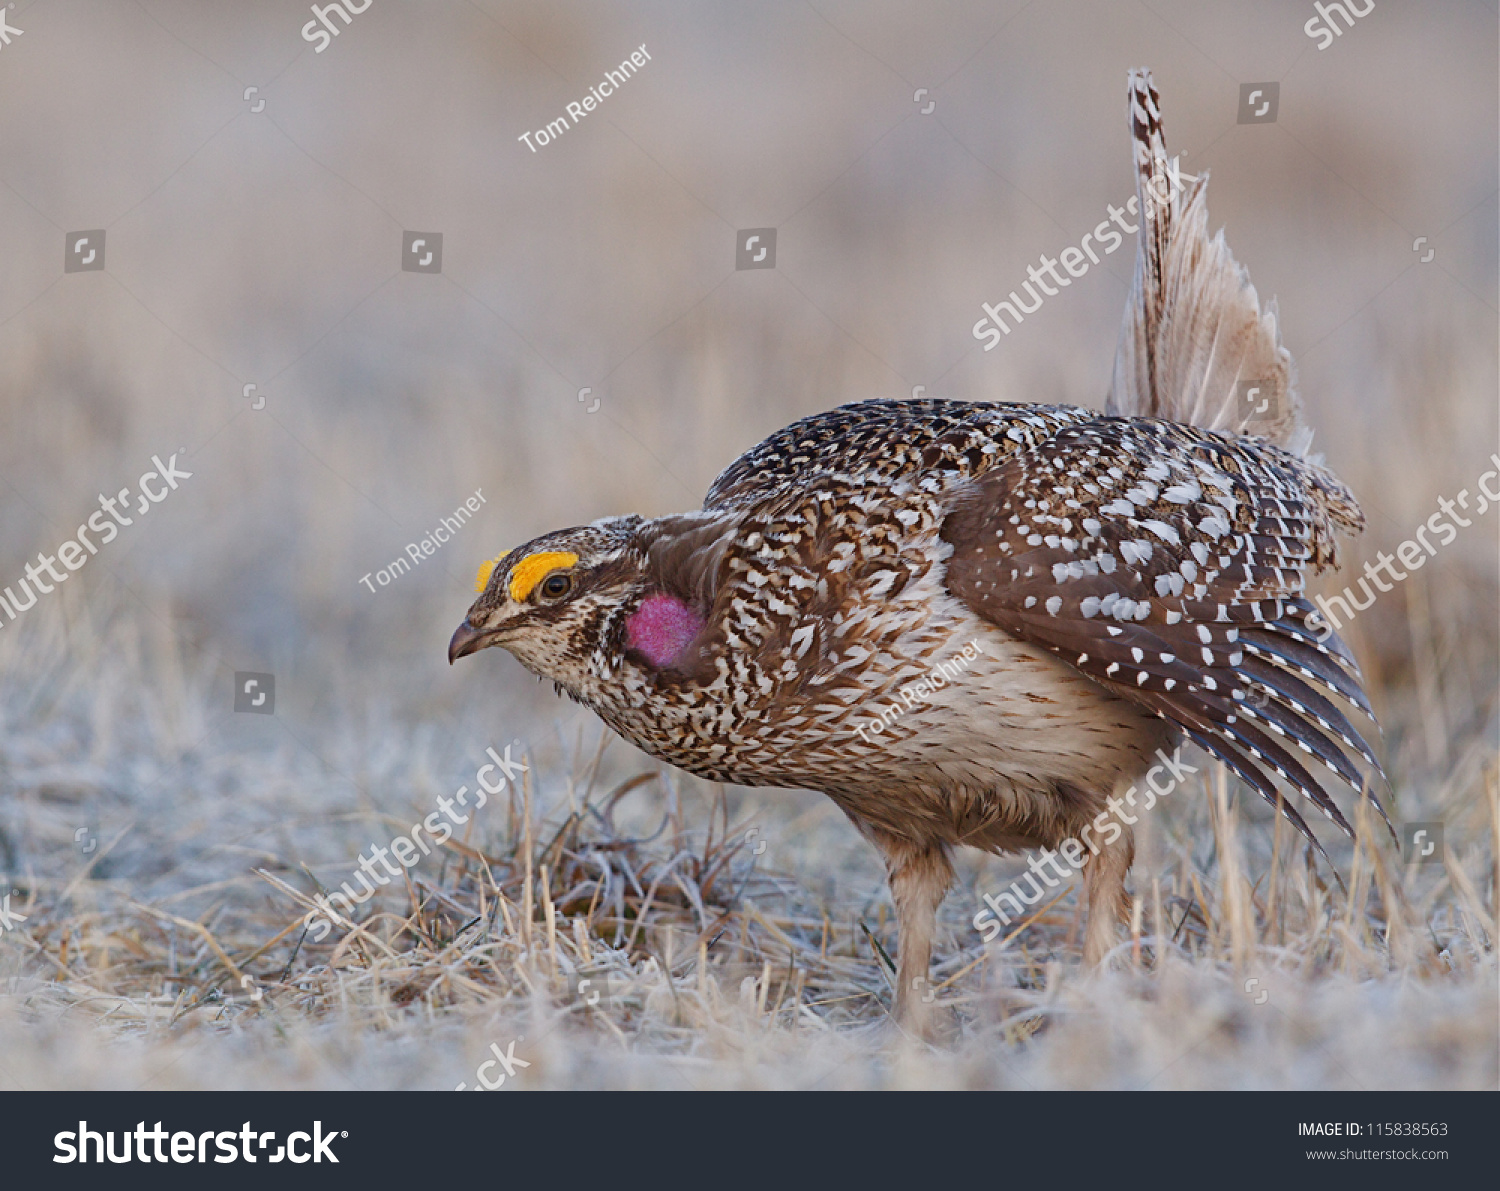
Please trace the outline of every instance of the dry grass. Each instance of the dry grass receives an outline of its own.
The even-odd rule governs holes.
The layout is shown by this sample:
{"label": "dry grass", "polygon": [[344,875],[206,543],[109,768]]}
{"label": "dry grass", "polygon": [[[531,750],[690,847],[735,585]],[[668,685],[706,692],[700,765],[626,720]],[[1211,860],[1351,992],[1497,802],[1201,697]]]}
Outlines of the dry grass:
{"label": "dry grass", "polygon": [[[347,797],[329,767],[303,772],[285,753],[200,756],[186,737],[209,697],[178,657],[175,691],[156,676],[123,734],[154,724],[164,759],[180,748],[168,773],[106,774],[68,756],[70,706],[92,707],[86,687],[58,693],[44,644],[13,647],[5,656],[11,713],[30,717],[30,731],[5,734],[9,827],[0,856],[50,857],[51,865],[13,869],[11,907],[27,919],[0,937],[0,1080],[10,1087],[470,1086],[490,1043],[518,1041],[522,1086],[1493,1087],[1496,1081],[1495,861],[1500,775],[1480,739],[1462,753],[1430,815],[1447,823],[1447,864],[1404,867],[1365,814],[1366,847],[1333,849],[1346,893],[1258,803],[1242,804],[1219,770],[1204,769],[1143,823],[1134,924],[1103,974],[1082,969],[1077,890],[1068,885],[989,947],[967,923],[980,891],[1002,889],[1014,864],[971,859],[947,907],[933,982],[948,1040],[932,1048],[903,1040],[888,1020],[893,920],[873,859],[819,803],[793,819],[785,799],[705,785],[604,747],[559,749],[471,818],[463,833],[358,910],[358,920],[316,942],[304,927],[311,894],[348,878],[364,841],[386,841],[434,806],[419,740],[391,750],[366,778],[374,806],[329,818],[322,812]],[[99,641],[94,682],[126,688],[144,658],[122,626]],[[313,864],[296,841],[316,824],[350,842]],[[76,822],[117,822],[110,800],[135,821],[75,843]],[[143,880],[142,857],[177,858]],[[240,785],[270,794],[247,804]],[[129,854],[132,877],[110,876]]]}

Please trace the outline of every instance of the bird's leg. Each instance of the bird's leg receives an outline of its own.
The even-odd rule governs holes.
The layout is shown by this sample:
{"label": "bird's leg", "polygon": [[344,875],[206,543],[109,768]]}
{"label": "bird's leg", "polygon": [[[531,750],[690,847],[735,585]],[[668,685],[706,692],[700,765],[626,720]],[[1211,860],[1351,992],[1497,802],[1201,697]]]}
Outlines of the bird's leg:
{"label": "bird's leg", "polygon": [[1098,966],[1116,943],[1118,925],[1129,919],[1130,901],[1125,889],[1124,880],[1133,861],[1134,852],[1133,833],[1126,825],[1121,833],[1112,843],[1103,843],[1098,853],[1090,858],[1083,870],[1083,874],[1088,906],[1088,914],[1084,950],[1084,962],[1090,966]]}
{"label": "bird's leg", "polygon": [[920,1035],[924,1032],[932,996],[928,982],[931,942],[936,925],[936,914],[955,875],[943,845],[917,843],[879,833],[875,841],[884,854],[898,922],[898,948],[896,982],[895,1015],[898,1023]]}

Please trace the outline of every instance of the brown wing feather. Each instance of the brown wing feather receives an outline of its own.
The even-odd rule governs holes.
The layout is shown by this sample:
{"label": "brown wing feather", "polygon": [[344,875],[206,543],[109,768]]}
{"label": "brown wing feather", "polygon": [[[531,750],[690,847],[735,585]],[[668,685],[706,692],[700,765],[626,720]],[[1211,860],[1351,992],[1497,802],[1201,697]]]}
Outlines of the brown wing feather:
{"label": "brown wing feather", "polygon": [[716,478],[704,500],[705,509],[727,510],[753,507],[781,493],[802,490],[821,480],[839,476],[865,485],[929,479],[938,484],[953,476],[979,474],[1009,454],[1040,441],[1061,426],[1089,421],[1096,415],[1081,407],[962,401],[934,398],[918,400],[877,399],[846,404],[802,419],[778,431],[744,453]]}
{"label": "brown wing feather", "polygon": [[1273,774],[1295,787],[1347,834],[1352,828],[1303,761],[1316,760],[1359,793],[1366,784],[1343,750],[1347,748],[1377,768],[1372,751],[1327,693],[1369,712],[1358,675],[1341,643],[1321,640],[1297,620],[1312,609],[1303,596],[1305,570],[1329,558],[1334,524],[1314,489],[1320,478],[1301,461],[1264,442],[1229,437],[1157,420],[1105,418],[1065,428],[965,485],[956,495],[942,533],[955,549],[948,563],[948,590],[1007,632],[1047,648],[1112,691],[1154,710],[1227,763],[1306,831],[1275,790]]}

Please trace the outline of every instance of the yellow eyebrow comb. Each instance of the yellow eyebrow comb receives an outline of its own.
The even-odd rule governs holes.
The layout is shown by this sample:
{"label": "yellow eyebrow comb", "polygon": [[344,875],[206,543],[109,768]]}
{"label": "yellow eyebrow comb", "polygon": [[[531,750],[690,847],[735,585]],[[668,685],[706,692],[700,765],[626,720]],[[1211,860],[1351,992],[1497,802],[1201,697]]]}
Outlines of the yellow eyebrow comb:
{"label": "yellow eyebrow comb", "polygon": [[579,556],[571,552],[549,552],[532,554],[520,562],[513,570],[509,584],[509,594],[512,600],[519,602],[525,601],[542,578],[553,570],[572,566],[578,562]]}
{"label": "yellow eyebrow comb", "polygon": [[482,594],[487,587],[494,569],[510,552],[506,551],[492,559],[484,562],[480,565],[476,577],[475,594]]}

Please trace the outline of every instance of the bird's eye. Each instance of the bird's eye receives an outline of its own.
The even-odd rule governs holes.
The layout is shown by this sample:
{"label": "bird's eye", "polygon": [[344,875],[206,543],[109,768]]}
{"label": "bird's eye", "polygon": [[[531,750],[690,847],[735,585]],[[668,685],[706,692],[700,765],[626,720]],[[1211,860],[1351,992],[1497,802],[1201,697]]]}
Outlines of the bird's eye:
{"label": "bird's eye", "polygon": [[540,586],[540,592],[543,598],[549,601],[555,601],[565,597],[573,588],[573,579],[565,572],[554,572],[545,579]]}

